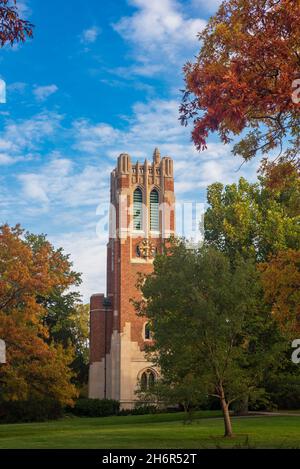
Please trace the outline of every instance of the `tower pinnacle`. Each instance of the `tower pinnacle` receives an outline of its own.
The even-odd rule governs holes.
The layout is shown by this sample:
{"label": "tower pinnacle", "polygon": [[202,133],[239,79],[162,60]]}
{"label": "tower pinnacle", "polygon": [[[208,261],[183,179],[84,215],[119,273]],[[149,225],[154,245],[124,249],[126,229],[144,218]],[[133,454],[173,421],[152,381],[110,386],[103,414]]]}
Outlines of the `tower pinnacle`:
{"label": "tower pinnacle", "polygon": [[160,163],[161,155],[159,149],[156,147],[153,154],[153,160],[154,164],[158,164]]}

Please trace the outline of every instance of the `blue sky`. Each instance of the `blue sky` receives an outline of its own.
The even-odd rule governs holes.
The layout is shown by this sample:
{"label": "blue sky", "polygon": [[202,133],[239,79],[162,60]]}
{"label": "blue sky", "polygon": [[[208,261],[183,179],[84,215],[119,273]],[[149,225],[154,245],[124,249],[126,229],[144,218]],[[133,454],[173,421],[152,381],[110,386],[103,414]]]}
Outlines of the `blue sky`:
{"label": "blue sky", "polygon": [[200,155],[193,147],[190,137],[190,128],[181,127],[178,121],[178,108],[183,87],[182,66],[189,59],[193,58],[200,46],[196,34],[204,27],[209,16],[216,11],[220,0],[85,0],[27,0],[18,2],[24,16],[35,24],[34,40],[13,48],[6,47],[0,51],[0,77],[7,83],[7,103],[0,105],[0,223],[21,224],[25,228],[36,233],[46,233],[56,246],[62,246],[70,253],[76,269],[83,273],[83,285],[81,291],[86,301],[91,293],[105,291],[105,250],[106,236],[96,235],[96,227],[104,213],[109,201],[109,174],[119,153],[127,152],[135,159],[151,158],[154,147],[159,146],[161,154],[174,157],[177,200],[205,202],[206,186],[216,181],[227,183],[235,181],[242,175],[254,181],[257,162],[246,165],[237,173],[240,161],[231,155],[230,149],[214,138],[210,139],[208,150]]}

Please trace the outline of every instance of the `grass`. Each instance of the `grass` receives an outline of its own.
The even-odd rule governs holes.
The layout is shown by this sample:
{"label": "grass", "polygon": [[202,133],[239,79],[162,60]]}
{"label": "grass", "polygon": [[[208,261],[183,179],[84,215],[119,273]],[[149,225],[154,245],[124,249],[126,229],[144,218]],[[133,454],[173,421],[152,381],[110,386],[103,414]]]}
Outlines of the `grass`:
{"label": "grass", "polygon": [[223,439],[223,422],[219,412],[207,412],[203,411],[197,413],[194,422],[190,424],[183,424],[183,414],[168,414],[99,418],[83,418],[67,417],[62,420],[44,423],[0,425],[0,449],[35,449],[39,448],[62,449],[88,448],[101,449],[117,449],[160,448],[164,449],[197,448],[237,448],[241,447],[258,448],[300,448],[300,416],[283,416],[261,417],[237,418],[233,419],[234,439]]}

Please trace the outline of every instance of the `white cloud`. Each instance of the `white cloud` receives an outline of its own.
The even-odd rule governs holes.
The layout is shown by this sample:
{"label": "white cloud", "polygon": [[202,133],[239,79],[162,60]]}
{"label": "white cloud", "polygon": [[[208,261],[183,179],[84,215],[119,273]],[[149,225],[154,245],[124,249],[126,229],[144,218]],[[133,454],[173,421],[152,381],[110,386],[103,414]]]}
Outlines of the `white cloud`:
{"label": "white cloud", "polygon": [[90,44],[95,43],[100,33],[100,28],[94,26],[85,30],[81,33],[81,43],[86,44]]}
{"label": "white cloud", "polygon": [[7,154],[5,153],[0,153],[0,165],[14,164],[13,163],[15,162],[14,158],[13,158]]}
{"label": "white cloud", "polygon": [[16,82],[9,84],[8,87],[7,86],[9,92],[17,92],[15,93],[23,94],[25,91],[27,87],[27,84],[23,82]]}
{"label": "white cloud", "polygon": [[86,120],[74,122],[74,130],[76,137],[75,148],[81,152],[87,152],[97,160],[101,156],[106,155],[114,161],[120,152],[128,152],[133,159],[138,158],[141,162],[146,158],[151,158],[154,147],[159,146],[162,154],[172,156],[175,162],[176,190],[180,197],[197,193],[203,203],[204,199],[204,189],[210,184],[217,181],[228,183],[235,181],[242,175],[251,179],[255,179],[255,173],[258,161],[245,165],[238,171],[241,161],[232,155],[230,146],[226,146],[221,143],[210,142],[206,151],[199,153],[191,142],[190,133],[190,128],[186,128],[180,125],[178,118],[178,102],[174,100],[153,100],[145,103],[136,103],[133,107],[133,112],[130,118],[122,117],[127,124],[126,129],[115,128],[104,123],[93,124]]}
{"label": "white cloud", "polygon": [[23,186],[23,195],[27,198],[36,200],[44,203],[48,203],[48,198],[40,177],[38,174],[24,174],[17,177],[22,182]]}
{"label": "white cloud", "polygon": [[[182,127],[178,120],[178,100],[153,99],[155,100],[134,104],[130,117],[121,115],[117,125],[113,126],[105,122],[92,122],[85,118],[76,120],[70,129],[61,129],[62,116],[55,113],[42,113],[25,120],[7,120],[0,134],[0,164],[9,164],[40,150],[42,146],[60,130],[60,139],[65,139],[64,146],[70,149],[70,155],[61,155],[58,150],[50,156],[45,154],[42,161],[35,162],[30,168],[18,175],[19,191],[12,184],[5,196],[12,214],[18,203],[18,216],[29,224],[35,219],[39,230],[43,231],[42,222],[51,231],[50,240],[70,253],[76,270],[83,272],[83,284],[81,289],[86,301],[92,293],[105,291],[106,253],[107,236],[96,236],[96,225],[99,218],[95,209],[100,203],[100,211],[109,204],[109,173],[115,165],[118,154],[124,151],[130,153],[133,159],[151,158],[154,147],[159,146],[163,155],[174,157],[177,200],[193,200],[204,202],[206,186],[219,179],[228,184],[243,175],[253,178],[256,164],[245,165],[239,173],[235,172],[240,162],[231,155],[230,149],[219,143],[210,143],[207,151],[200,154],[195,150],[190,138],[190,129]],[[180,73],[182,64],[196,53],[200,46],[196,36],[206,24],[202,17],[202,10],[195,10],[206,0],[194,0],[194,10],[186,8],[183,2],[172,0],[130,0],[130,4],[135,8],[131,16],[123,17],[113,27],[131,46],[135,60],[129,67],[118,68],[114,71],[125,79],[127,75],[151,77],[159,74],[163,80]],[[51,84],[46,86],[36,86],[33,91],[36,99],[42,102],[57,91],[57,85]],[[101,31],[95,26],[83,31],[80,37],[81,43],[87,45],[95,43]],[[13,84],[15,91],[23,92],[26,84]],[[0,209],[4,201],[4,188],[1,186]],[[217,0],[210,0],[209,4],[212,9]]]}
{"label": "white cloud", "polygon": [[171,100],[153,100],[146,103],[136,103],[133,107],[133,113],[131,117],[123,116],[123,120],[127,125],[125,129],[121,130],[102,122],[94,124],[85,119],[74,122],[74,132],[76,141],[75,148],[81,152],[88,152],[96,157],[99,156],[99,152],[115,159],[118,154],[123,151],[132,152],[134,156],[145,157],[153,152],[153,147],[157,144],[161,145],[163,149],[169,147],[171,143],[175,143],[187,137],[188,133],[186,129],[179,124],[178,117],[178,102]]}
{"label": "white cloud", "polygon": [[[7,119],[4,125],[2,132],[0,132],[0,152],[4,153],[8,156],[7,163],[11,163],[22,159],[30,158],[30,153],[38,148],[41,143],[45,142],[46,139],[52,136],[59,127],[62,116],[56,113],[45,112],[36,115],[29,119],[21,120],[15,120]],[[2,161],[4,165],[4,158]]]}
{"label": "white cloud", "polygon": [[[178,120],[178,102],[173,100],[153,100],[133,105],[132,115],[120,117],[117,128],[104,122],[94,123],[85,118],[75,121],[71,129],[65,129],[64,135],[73,140],[73,148],[70,140],[70,152],[78,152],[80,159],[61,154],[57,150],[34,169],[18,175],[20,187],[17,198],[24,217],[38,220],[40,230],[41,213],[46,217],[47,223],[53,233],[57,230],[60,234],[52,237],[57,246],[63,246],[67,252],[71,253],[75,269],[84,273],[84,282],[81,289],[86,301],[92,293],[103,291],[106,267],[106,250],[107,234],[96,236],[96,226],[102,213],[106,211],[109,201],[109,189],[110,173],[115,165],[118,154],[127,151],[132,157],[133,161],[137,158],[142,162],[146,157],[150,160],[155,146],[159,146],[163,156],[168,155],[174,158],[175,178],[175,186],[177,201],[186,201],[205,202],[205,190],[208,184],[218,181],[229,183],[234,182],[242,175],[253,181],[258,161],[246,165],[237,173],[240,161],[232,155],[229,147],[219,143],[209,142],[208,150],[201,153],[197,152],[190,139],[190,129],[181,126]],[[61,116],[39,115],[28,121],[12,123],[5,130],[5,138],[0,135],[0,154],[11,154],[13,145],[17,144],[17,148],[28,148],[29,144],[36,146],[59,126]],[[106,214],[102,222],[107,220]]]}
{"label": "white cloud", "polygon": [[5,104],[6,102],[6,82],[4,80],[0,79],[0,104]]}
{"label": "white cloud", "polygon": [[185,17],[183,13],[179,10],[179,5],[173,0],[153,0],[150,2],[146,0],[132,0],[131,4],[139,9],[130,17],[123,17],[119,22],[114,25],[115,30],[119,32],[124,38],[133,42],[139,41],[140,44],[147,48],[154,49],[162,46],[170,51],[173,46],[186,48],[190,42],[194,42],[198,32],[202,30],[206,23],[203,19]]}
{"label": "white cloud", "polygon": [[83,273],[83,283],[79,290],[87,303],[92,293],[103,291],[105,286],[107,233],[97,233],[96,226],[99,219],[106,224],[109,195],[109,176],[113,166],[100,163],[96,166],[86,165],[79,167],[69,159],[60,157],[56,153],[54,158],[37,171],[19,175],[18,179],[21,185],[21,191],[23,203],[23,211],[25,216],[40,218],[42,214],[47,216],[48,223],[53,231],[53,227],[58,227],[59,235],[53,235],[48,238],[58,247],[63,247],[66,252],[71,254],[71,259],[74,263],[75,270]]}
{"label": "white cloud", "polygon": [[37,143],[39,143],[53,134],[58,127],[62,118],[59,114],[46,112],[38,114],[27,120],[9,121],[5,128],[4,136],[18,149],[22,151],[26,148],[35,148]]}
{"label": "white cloud", "polygon": [[0,151],[5,151],[3,150],[7,151],[11,149],[13,145],[13,143],[11,141],[3,139],[4,138],[0,138]]}
{"label": "white cloud", "polygon": [[55,214],[55,223],[64,223],[69,216],[68,212],[71,208],[78,212],[78,220],[84,221],[90,214],[88,207],[93,207],[93,216],[95,215],[97,205],[106,199],[108,193],[109,175],[111,169],[111,165],[104,164],[95,166],[87,164],[84,167],[75,165],[70,159],[55,154],[53,159],[34,172],[19,174],[18,179],[21,184],[21,188],[24,198],[30,198],[30,207],[33,202],[44,205],[44,209]]}
{"label": "white cloud", "polygon": [[223,0],[192,0],[192,7],[194,7],[196,9],[201,9],[201,11],[206,11],[213,14],[213,13],[217,12],[217,11]]}
{"label": "white cloud", "polygon": [[76,148],[83,152],[92,153],[99,152],[104,145],[109,145],[119,137],[119,131],[111,126],[105,123],[101,123],[94,125],[90,125],[89,121],[85,119],[80,119],[74,123],[74,129],[77,141]]}
{"label": "white cloud", "polygon": [[44,101],[49,97],[58,91],[58,87],[54,84],[50,84],[52,85],[40,86],[36,86],[33,91],[33,93],[37,101]]}
{"label": "white cloud", "polygon": [[171,64],[179,68],[188,58],[194,54],[199,44],[197,40],[197,34],[205,27],[206,23],[204,19],[197,17],[190,17],[185,14],[184,9],[176,0],[131,0],[129,4],[137,9],[132,16],[121,18],[118,22],[113,25],[114,29],[127,41],[132,45],[135,54],[135,58],[139,64],[136,68],[136,73],[142,75],[147,75],[154,74],[160,71],[161,67],[165,67]]}
{"label": "white cloud", "polygon": [[71,233],[65,233],[61,235],[50,237],[50,241],[57,247],[63,247],[66,253],[71,254],[70,258],[74,265],[74,269],[78,272],[82,273],[82,284],[79,289],[85,303],[88,303],[91,295],[95,293],[106,293],[106,240],[100,240],[97,236],[95,231],[89,230],[84,230]]}

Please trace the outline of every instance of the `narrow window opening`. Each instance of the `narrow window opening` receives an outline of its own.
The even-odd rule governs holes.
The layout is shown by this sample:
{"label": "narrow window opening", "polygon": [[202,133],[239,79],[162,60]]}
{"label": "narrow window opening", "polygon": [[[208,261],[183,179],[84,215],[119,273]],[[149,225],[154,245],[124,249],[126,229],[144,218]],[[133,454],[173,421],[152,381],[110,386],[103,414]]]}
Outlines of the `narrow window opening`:
{"label": "narrow window opening", "polygon": [[158,192],[155,189],[151,191],[150,198],[150,230],[153,231],[159,231],[159,196]]}
{"label": "narrow window opening", "polygon": [[141,189],[137,188],[134,192],[133,201],[133,224],[134,230],[142,230],[142,208],[143,200],[142,193]]}

